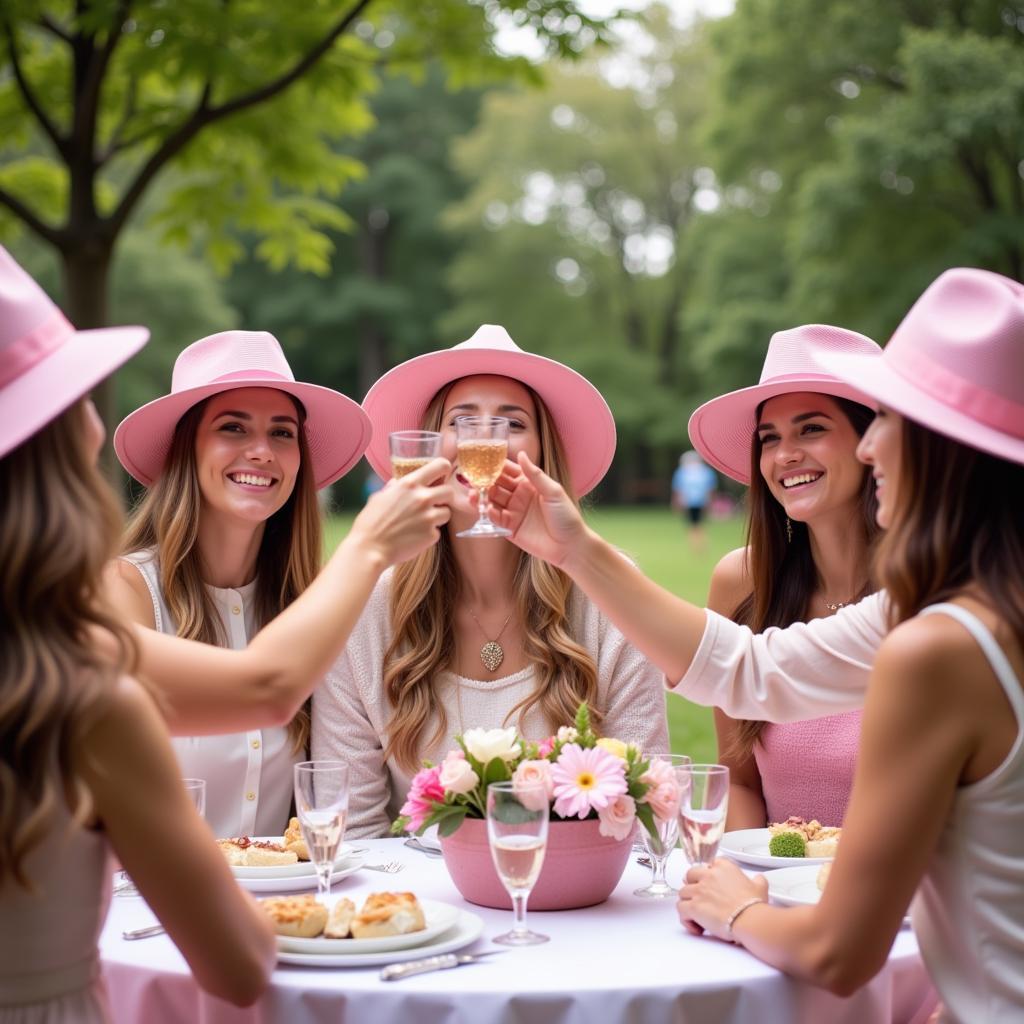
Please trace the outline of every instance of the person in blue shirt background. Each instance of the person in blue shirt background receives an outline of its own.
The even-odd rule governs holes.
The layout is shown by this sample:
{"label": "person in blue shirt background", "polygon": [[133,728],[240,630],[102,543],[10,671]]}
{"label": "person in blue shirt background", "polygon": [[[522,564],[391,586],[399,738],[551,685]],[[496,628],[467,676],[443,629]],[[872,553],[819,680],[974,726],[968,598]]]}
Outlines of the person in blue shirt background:
{"label": "person in blue shirt background", "polygon": [[679,464],[672,477],[672,507],[682,512],[684,519],[689,525],[690,548],[695,552],[703,552],[706,547],[706,536],[702,525],[713,494],[717,485],[717,476],[696,451],[688,450],[679,458]]}

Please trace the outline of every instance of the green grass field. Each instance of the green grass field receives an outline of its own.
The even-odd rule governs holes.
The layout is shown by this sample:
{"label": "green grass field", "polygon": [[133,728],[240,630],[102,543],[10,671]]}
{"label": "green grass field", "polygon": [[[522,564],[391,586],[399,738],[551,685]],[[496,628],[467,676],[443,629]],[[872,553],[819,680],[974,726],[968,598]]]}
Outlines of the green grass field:
{"label": "green grass field", "polygon": [[[685,529],[679,517],[664,508],[649,506],[596,508],[588,511],[587,518],[603,536],[626,552],[653,579],[668,589],[693,602],[703,605],[712,569],[722,554],[742,544],[742,518],[710,522],[706,530],[708,541],[706,553],[698,556],[690,553]],[[711,712],[671,695],[666,700],[673,751],[689,754],[696,761],[715,761],[716,747]],[[332,516],[327,529],[327,543],[330,551],[346,533],[353,515]]]}

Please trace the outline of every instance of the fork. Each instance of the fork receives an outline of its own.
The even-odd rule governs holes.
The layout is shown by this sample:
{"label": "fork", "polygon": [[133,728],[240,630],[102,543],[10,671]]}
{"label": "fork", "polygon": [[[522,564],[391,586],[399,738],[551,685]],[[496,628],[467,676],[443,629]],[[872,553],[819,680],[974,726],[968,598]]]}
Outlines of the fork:
{"label": "fork", "polygon": [[359,866],[362,868],[392,874],[399,872],[404,869],[404,863],[392,860],[382,864],[363,864]]}

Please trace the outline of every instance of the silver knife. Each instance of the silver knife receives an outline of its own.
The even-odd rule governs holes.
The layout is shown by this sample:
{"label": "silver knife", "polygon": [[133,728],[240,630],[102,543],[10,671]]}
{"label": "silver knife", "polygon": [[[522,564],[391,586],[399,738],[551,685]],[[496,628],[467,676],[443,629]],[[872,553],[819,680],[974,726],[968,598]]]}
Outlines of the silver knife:
{"label": "silver knife", "polygon": [[466,964],[474,963],[489,955],[507,952],[507,950],[490,950],[475,954],[445,954],[408,962],[386,966],[381,971],[380,976],[383,981],[395,981],[415,975],[453,968]]}
{"label": "silver knife", "polygon": [[132,930],[126,930],[121,933],[124,940],[132,940],[141,939],[161,934],[166,930],[162,924],[156,924]]}

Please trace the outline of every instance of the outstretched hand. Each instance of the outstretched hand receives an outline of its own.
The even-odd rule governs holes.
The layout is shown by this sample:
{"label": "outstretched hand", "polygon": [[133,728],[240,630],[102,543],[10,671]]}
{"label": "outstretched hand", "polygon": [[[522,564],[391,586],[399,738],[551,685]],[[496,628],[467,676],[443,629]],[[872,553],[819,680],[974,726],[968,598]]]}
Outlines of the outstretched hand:
{"label": "outstretched hand", "polygon": [[557,566],[563,566],[571,551],[584,539],[587,529],[579,510],[560,485],[532,462],[525,452],[519,452],[518,462],[506,461],[504,470],[489,492],[492,519],[512,532],[511,541],[524,550]]}
{"label": "outstretched hand", "polygon": [[446,482],[451,474],[451,463],[445,458],[437,458],[400,479],[393,479],[371,497],[354,522],[348,537],[355,543],[375,548],[387,566],[410,559],[437,541],[440,535],[440,528],[449,521],[455,494],[453,486]]}

